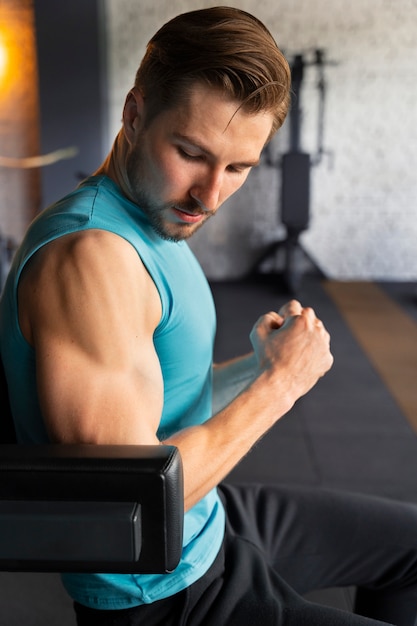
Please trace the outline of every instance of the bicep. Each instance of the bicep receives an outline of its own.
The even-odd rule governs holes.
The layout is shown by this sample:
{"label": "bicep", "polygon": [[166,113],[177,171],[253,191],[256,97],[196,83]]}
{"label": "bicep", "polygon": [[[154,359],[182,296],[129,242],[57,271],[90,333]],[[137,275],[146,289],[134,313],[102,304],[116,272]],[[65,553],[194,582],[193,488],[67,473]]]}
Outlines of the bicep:
{"label": "bicep", "polygon": [[62,442],[79,442],[101,444],[157,444],[156,435],[162,409],[162,385],[158,363],[151,352],[141,349],[144,359],[139,358],[133,363],[127,358],[125,363],[110,363],[93,357],[80,346],[76,344],[65,345],[60,341],[45,337],[45,342],[41,341],[36,346],[37,385],[41,409],[46,426],[52,440]]}
{"label": "bicep", "polygon": [[96,242],[93,236],[59,244],[45,252],[32,269],[32,288],[24,292],[28,310],[30,333],[36,356],[36,369],[39,400],[46,426],[54,441],[118,444],[157,443],[156,434],[162,410],[163,386],[159,362],[153,344],[153,331],[158,319],[158,302],[153,284],[131,247],[111,234],[99,234]]}

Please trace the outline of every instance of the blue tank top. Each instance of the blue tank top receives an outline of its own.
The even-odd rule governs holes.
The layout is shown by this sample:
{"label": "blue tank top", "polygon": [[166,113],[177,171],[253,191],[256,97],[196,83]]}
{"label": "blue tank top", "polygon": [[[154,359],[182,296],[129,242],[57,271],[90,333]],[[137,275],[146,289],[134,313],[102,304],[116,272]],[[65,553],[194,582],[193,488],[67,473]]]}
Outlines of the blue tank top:
{"label": "blue tank top", "polygon": [[[14,259],[0,302],[0,347],[7,377],[11,404],[18,440],[23,443],[41,443],[48,440],[37,397],[34,352],[21,333],[18,321],[17,292],[20,275],[26,263],[41,247],[61,236],[86,229],[103,229],[119,235],[134,247],[153,280],[160,296],[163,314],[154,335],[154,345],[160,361],[164,383],[164,402],[158,437],[162,440],[179,430],[188,426],[201,424],[211,417],[212,378],[212,355],[215,327],[215,310],[210,290],[200,266],[185,241],[177,243],[164,240],[155,233],[143,211],[121,194],[117,186],[107,176],[90,177],[72,193],[40,214],[31,225]],[[121,609],[155,601],[179,592],[200,578],[212,564],[220,548],[224,533],[224,510],[215,488],[185,515],[183,552],[180,564],[173,573],[162,575],[84,574],[63,574],[64,585],[73,599],[92,608],[107,609]]]}

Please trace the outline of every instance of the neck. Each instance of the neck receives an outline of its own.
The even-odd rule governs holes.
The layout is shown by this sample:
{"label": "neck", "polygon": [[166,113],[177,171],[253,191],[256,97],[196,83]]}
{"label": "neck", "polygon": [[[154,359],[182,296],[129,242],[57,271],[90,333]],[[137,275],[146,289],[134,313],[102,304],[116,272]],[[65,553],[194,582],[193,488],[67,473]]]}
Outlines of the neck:
{"label": "neck", "polygon": [[130,186],[127,178],[125,165],[128,145],[124,135],[123,130],[120,130],[107,157],[100,166],[94,173],[94,175],[105,175],[114,181],[128,198],[131,199]]}

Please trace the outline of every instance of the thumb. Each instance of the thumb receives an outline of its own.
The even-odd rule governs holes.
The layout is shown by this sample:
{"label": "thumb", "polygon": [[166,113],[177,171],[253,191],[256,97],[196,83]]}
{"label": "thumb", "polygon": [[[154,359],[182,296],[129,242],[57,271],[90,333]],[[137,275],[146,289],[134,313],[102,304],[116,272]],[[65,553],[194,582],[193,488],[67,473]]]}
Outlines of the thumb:
{"label": "thumb", "polygon": [[268,313],[263,315],[259,318],[255,324],[251,333],[251,336],[255,335],[263,340],[273,331],[279,329],[285,323],[285,318],[275,311],[272,311]]}

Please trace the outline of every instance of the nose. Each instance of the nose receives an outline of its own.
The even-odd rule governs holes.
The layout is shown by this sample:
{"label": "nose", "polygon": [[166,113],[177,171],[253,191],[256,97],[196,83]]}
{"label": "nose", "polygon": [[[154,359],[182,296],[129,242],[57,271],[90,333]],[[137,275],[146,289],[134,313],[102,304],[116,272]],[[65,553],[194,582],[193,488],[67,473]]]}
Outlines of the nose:
{"label": "nose", "polygon": [[190,190],[190,195],[199,205],[203,209],[208,212],[213,212],[217,210],[221,202],[223,182],[223,174],[214,172],[208,176],[194,184]]}

